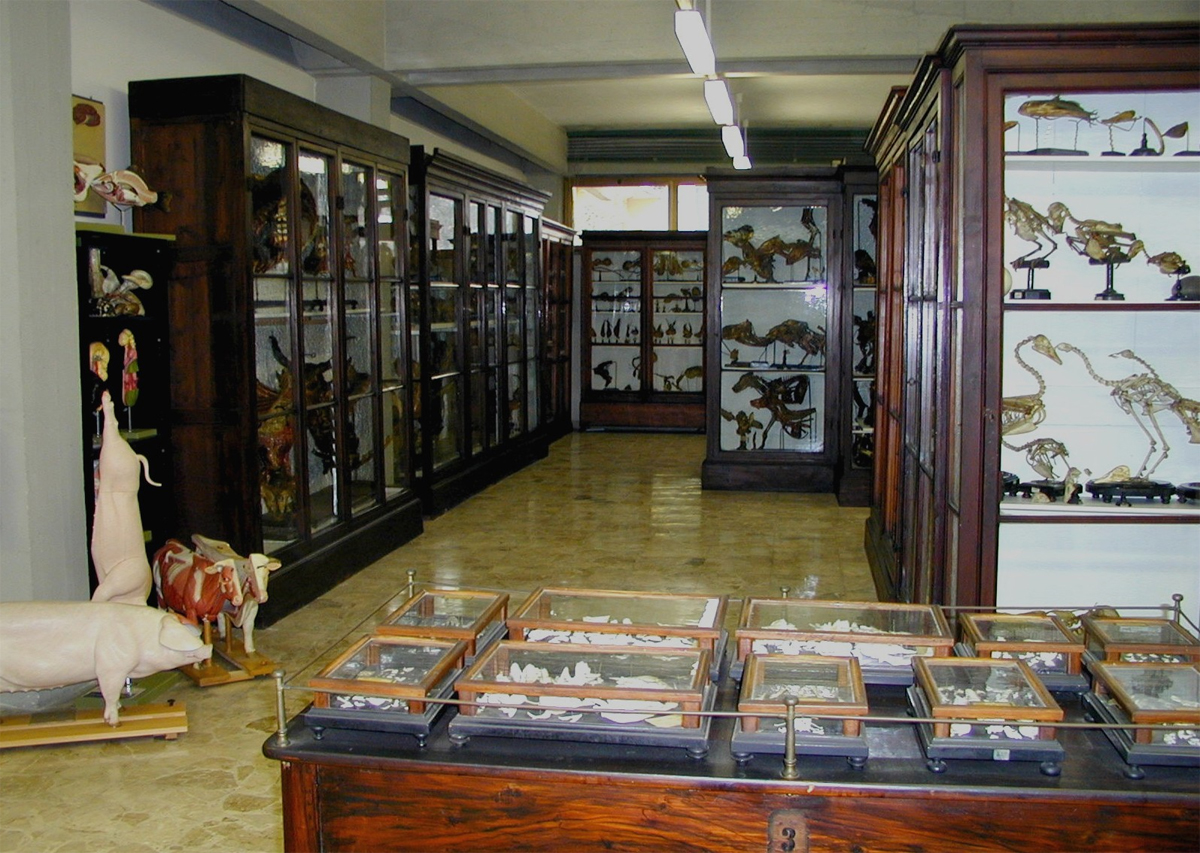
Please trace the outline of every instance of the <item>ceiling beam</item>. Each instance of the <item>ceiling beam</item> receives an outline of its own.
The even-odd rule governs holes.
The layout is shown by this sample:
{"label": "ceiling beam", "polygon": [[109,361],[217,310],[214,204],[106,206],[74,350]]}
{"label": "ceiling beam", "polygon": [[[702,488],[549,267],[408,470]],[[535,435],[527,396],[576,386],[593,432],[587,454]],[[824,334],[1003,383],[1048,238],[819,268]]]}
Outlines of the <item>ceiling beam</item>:
{"label": "ceiling beam", "polygon": [[[685,60],[676,61],[587,63],[567,65],[550,64],[431,69],[404,72],[396,69],[392,73],[409,85],[413,87],[597,80],[683,75],[690,76],[691,71]],[[828,75],[911,75],[920,59],[914,56],[875,56],[871,57],[821,57],[727,60],[718,62],[717,72],[729,76],[778,75],[803,76]]]}

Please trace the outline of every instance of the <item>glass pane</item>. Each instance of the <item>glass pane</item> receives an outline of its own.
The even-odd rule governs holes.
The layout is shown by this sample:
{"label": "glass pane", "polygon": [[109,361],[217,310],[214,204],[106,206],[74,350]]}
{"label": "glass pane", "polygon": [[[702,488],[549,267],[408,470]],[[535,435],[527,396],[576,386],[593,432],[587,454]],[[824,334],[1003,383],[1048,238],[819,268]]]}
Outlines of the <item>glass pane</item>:
{"label": "glass pane", "polygon": [[653,386],[656,391],[697,393],[703,391],[703,322],[704,318],[703,253],[698,251],[663,251],[653,253],[652,303],[654,339],[653,360]]}
{"label": "glass pane", "polygon": [[520,435],[524,430],[523,385],[523,365],[519,362],[509,364],[508,375],[509,412],[508,429],[508,436]]}
{"label": "glass pane", "polygon": [[[592,390],[640,390],[642,386],[641,327],[642,318],[641,253],[636,251],[607,252],[598,250],[590,256],[590,318]],[[665,326],[661,323],[653,332],[657,341],[665,335]]]}
{"label": "glass pane", "polygon": [[379,271],[382,278],[396,277],[400,272],[397,265],[401,227],[403,180],[401,176],[381,173],[376,180],[377,214],[376,224],[379,246]]}
{"label": "glass pane", "polygon": [[373,278],[374,253],[371,248],[368,227],[371,215],[370,174],[368,167],[343,162],[342,169],[343,222],[345,243],[344,264],[346,276],[368,279]]}
{"label": "glass pane", "polygon": [[506,284],[521,284],[523,276],[523,258],[521,254],[518,214],[512,211],[505,211],[503,219],[504,228],[501,239],[502,259],[504,274],[504,280]]}
{"label": "glass pane", "polygon": [[481,283],[481,277],[484,273],[482,253],[486,251],[483,234],[484,222],[484,206],[478,202],[469,202],[466,226],[467,230],[468,266],[468,281],[472,283]]}
{"label": "glass pane", "polygon": [[431,194],[429,201],[429,222],[430,280],[434,282],[457,282],[455,234],[458,201]]}
{"label": "glass pane", "polygon": [[488,205],[485,226],[485,281],[494,284],[499,283],[497,263],[498,253],[498,237],[500,230],[500,221],[501,213],[500,208]]}
{"label": "glass pane", "polygon": [[295,475],[296,461],[296,419],[294,413],[273,415],[277,405],[288,406],[290,401],[284,402],[285,395],[264,399],[262,395],[264,388],[260,385],[258,440],[260,501],[263,526],[264,550],[269,553],[299,538],[297,484]]}
{"label": "glass pane", "polygon": [[351,505],[353,514],[357,515],[378,504],[379,500],[376,484],[376,467],[374,463],[377,450],[374,404],[378,398],[373,395],[350,400],[346,442],[348,466],[350,471]]}
{"label": "glass pane", "polygon": [[408,486],[409,454],[407,420],[408,404],[402,389],[397,388],[383,392],[383,416],[384,432],[382,444],[385,498],[390,499],[404,491]]}
{"label": "glass pane", "polygon": [[460,391],[460,377],[456,375],[430,379],[430,404],[432,409],[429,421],[429,428],[433,436],[433,464],[435,469],[443,466],[461,457],[460,440],[461,408],[459,399]]}
{"label": "glass pane", "polygon": [[524,353],[525,358],[534,358],[539,354],[538,315],[539,301],[537,288],[526,286],[524,290],[524,316],[525,320]]}
{"label": "glass pane", "polygon": [[875,285],[877,281],[876,261],[877,257],[877,215],[878,201],[876,195],[856,195],[854,199],[853,224],[854,271],[854,284],[859,285]]}
{"label": "glass pane", "polygon": [[307,432],[307,459],[312,531],[316,532],[331,525],[340,511],[336,489],[338,478],[337,442],[336,438],[337,422],[333,367],[333,314],[331,282],[327,279],[308,279],[302,280],[303,316],[303,391]]}
{"label": "glass pane", "polygon": [[499,320],[500,304],[499,291],[497,287],[489,286],[485,291],[485,309],[486,327],[485,331],[486,349],[486,360],[488,365],[495,366],[500,363],[500,351]]}
{"label": "glass pane", "polygon": [[330,159],[325,155],[301,149],[298,160],[301,183],[297,241],[301,268],[304,273],[310,275],[328,275],[330,271],[329,259],[330,211]]}
{"label": "glass pane", "polygon": [[539,382],[537,368],[538,362],[532,359],[526,362],[526,376],[525,380],[526,396],[526,428],[530,431],[534,430],[540,425],[539,402]]}
{"label": "glass pane", "polygon": [[781,283],[823,281],[825,277],[825,235],[827,231],[827,209],[822,206],[757,207],[737,207],[727,206],[722,208],[722,276],[725,283]]}
{"label": "glass pane", "polygon": [[486,323],[485,306],[485,290],[480,286],[473,286],[467,290],[466,295],[467,329],[468,333],[467,342],[467,359],[469,368],[476,369],[484,365],[484,335]]}
{"label": "glass pane", "polygon": [[522,216],[523,241],[523,260],[524,282],[527,287],[536,287],[538,283],[538,246],[536,238],[537,219],[529,216]]}
{"label": "glass pane", "polygon": [[499,443],[505,435],[505,419],[507,415],[507,401],[500,389],[500,368],[493,368],[488,370],[487,376],[489,424],[489,433],[486,439],[490,447]]}
{"label": "glass pane", "polygon": [[691,230],[708,231],[709,201],[708,189],[706,184],[680,184],[677,189],[677,229],[682,230]]}
{"label": "glass pane", "polygon": [[289,244],[290,228],[286,189],[290,146],[257,136],[251,136],[250,185],[253,232],[252,242],[253,268],[256,273],[270,273],[286,274],[289,270],[290,253]]}
{"label": "glass pane", "polygon": [[470,403],[469,407],[470,425],[470,444],[472,453],[478,453],[482,451],[485,445],[485,437],[488,418],[486,374],[482,371],[472,371],[469,376],[470,386]]}
{"label": "glass pane", "polygon": [[[418,453],[423,453],[422,384],[422,366],[419,359],[420,347],[420,289],[414,284],[408,288],[408,310],[410,337],[409,357],[411,394],[413,408],[412,413],[413,446]],[[419,465],[413,470],[414,476],[420,476],[423,472]]]}
{"label": "glass pane", "polygon": [[514,286],[505,286],[505,317],[506,361],[511,364],[521,361],[524,357],[522,336],[523,326],[523,310],[522,289]]}
{"label": "glass pane", "polygon": [[670,227],[668,186],[662,185],[626,186],[613,185],[607,186],[573,187],[573,227],[577,230],[666,230]]}
{"label": "glass pane", "polygon": [[429,291],[430,307],[430,375],[434,376],[452,372],[456,372],[460,369],[458,347],[458,308],[459,288],[455,285],[431,284]]}
{"label": "glass pane", "polygon": [[403,283],[397,281],[383,282],[384,299],[380,311],[380,340],[382,351],[381,365],[382,369],[382,384],[386,387],[402,383],[405,374],[403,359],[404,328],[402,322]]}

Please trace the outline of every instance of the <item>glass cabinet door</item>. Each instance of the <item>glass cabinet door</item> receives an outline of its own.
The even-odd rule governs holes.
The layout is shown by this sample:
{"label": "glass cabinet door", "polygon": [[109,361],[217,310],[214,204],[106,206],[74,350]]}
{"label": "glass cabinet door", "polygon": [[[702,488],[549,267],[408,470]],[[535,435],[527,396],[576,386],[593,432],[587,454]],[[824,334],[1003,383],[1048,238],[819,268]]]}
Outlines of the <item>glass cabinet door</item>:
{"label": "glass cabinet door", "polygon": [[335,324],[335,296],[329,256],[331,157],[325,153],[301,148],[298,155],[300,198],[297,240],[300,262],[300,348],[302,361],[303,414],[306,436],[306,461],[310,532],[317,533],[334,525],[343,509],[340,504],[339,481],[344,472],[339,469],[338,448],[339,400],[334,382]]}
{"label": "glass cabinet door", "polygon": [[487,411],[487,390],[485,340],[487,322],[484,259],[486,248],[484,237],[484,204],[473,201],[468,203],[466,229],[468,255],[467,268],[469,286],[466,295],[466,321],[469,406],[468,410],[470,449],[472,454],[481,453],[486,445]]}
{"label": "glass cabinet door", "polygon": [[382,410],[381,452],[383,457],[382,472],[385,500],[404,492],[410,484],[411,450],[408,440],[408,416],[409,406],[406,385],[406,336],[405,287],[401,267],[403,202],[405,190],[402,176],[380,172],[376,179],[376,230],[378,245],[379,293],[379,327]]}
{"label": "glass cabinet door", "polygon": [[524,360],[523,263],[519,214],[505,209],[503,222],[502,243],[502,258],[504,273],[504,309],[505,361],[507,368],[507,407],[506,436],[515,437],[525,432],[524,387]]}
{"label": "glass cabinet door", "polygon": [[700,393],[704,389],[703,348],[704,322],[703,251],[653,250],[651,280],[652,284],[651,302],[653,337],[651,362],[652,386],[655,391],[671,393]]}
{"label": "glass cabinet door", "polygon": [[877,319],[876,313],[877,271],[876,267],[877,249],[876,243],[877,199],[875,194],[854,195],[852,212],[853,232],[851,236],[853,257],[852,288],[852,323],[853,327],[852,364],[850,462],[853,468],[870,469],[874,459],[874,401],[875,391]]}
{"label": "glass cabinet door", "polygon": [[[641,391],[643,378],[642,351],[642,303],[641,272],[642,252],[638,250],[597,252],[592,255],[591,268],[587,273],[590,281],[591,353],[591,368],[590,386],[593,391]],[[665,327],[660,323],[653,328],[654,339],[659,341],[665,333]]]}
{"label": "glass cabinet door", "polygon": [[525,323],[524,338],[524,373],[526,429],[531,432],[540,425],[540,383],[538,373],[538,358],[540,349],[539,312],[541,303],[539,283],[539,247],[537,239],[538,222],[535,218],[527,215],[522,217],[523,223],[522,244],[523,250],[524,286],[523,302]]}
{"label": "glass cabinet door", "polygon": [[433,468],[437,469],[460,458],[462,454],[461,416],[461,397],[462,375],[460,359],[460,258],[457,238],[462,204],[461,200],[430,194],[427,218],[430,283],[428,297],[429,337],[428,383],[427,400],[430,407],[426,424],[431,433]]}
{"label": "glass cabinet door", "polygon": [[379,378],[375,372],[377,339],[375,335],[376,297],[375,254],[371,240],[374,197],[373,170],[370,166],[343,161],[341,165],[343,295],[342,293],[344,356],[342,381],[346,400],[344,451],[349,480],[351,511],[356,516],[379,504],[381,496],[378,486],[376,459],[378,455],[377,410],[379,399]]}
{"label": "glass cabinet door", "polygon": [[254,328],[260,504],[265,551],[270,552],[297,540],[301,534],[299,513],[301,497],[297,481],[297,449],[299,416],[296,399],[300,389],[291,369],[294,347],[292,316],[294,305],[291,271],[295,250],[292,243],[288,198],[291,146],[275,140],[254,135],[250,147],[250,201],[253,217]]}
{"label": "glass cabinet door", "polygon": [[502,308],[500,270],[500,250],[501,210],[496,205],[486,205],[484,269],[486,330],[485,335],[488,421],[487,442],[490,447],[496,445],[505,434],[507,407],[501,379],[503,367],[502,340]]}
{"label": "glass cabinet door", "polygon": [[720,226],[723,237],[720,264],[720,451],[762,451],[819,454],[825,449],[826,395],[826,331],[829,327],[825,245],[829,210],[824,204],[761,207],[721,206]]}

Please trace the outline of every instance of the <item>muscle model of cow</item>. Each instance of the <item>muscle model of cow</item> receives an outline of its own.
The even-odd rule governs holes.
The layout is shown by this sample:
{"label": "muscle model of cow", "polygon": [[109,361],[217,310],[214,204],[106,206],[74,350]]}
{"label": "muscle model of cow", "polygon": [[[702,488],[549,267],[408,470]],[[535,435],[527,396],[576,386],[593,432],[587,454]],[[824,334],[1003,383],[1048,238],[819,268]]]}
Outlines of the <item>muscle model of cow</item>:
{"label": "muscle model of cow", "polygon": [[95,503],[91,549],[98,585],[92,597],[97,602],[109,601],[145,605],[151,588],[151,570],[147,557],[138,501],[138,491],[142,475],[150,485],[160,485],[150,479],[147,459],[136,452],[120,434],[111,396],[106,390],[101,397],[104,422],[98,469],[98,487]]}
{"label": "muscle model of cow", "polygon": [[[188,548],[177,540],[171,539],[155,553],[152,569],[154,582],[160,605],[184,617],[188,622],[201,627],[214,624],[227,602],[237,609],[243,604],[242,586],[239,579],[235,560],[231,558],[214,561]],[[206,637],[211,632],[206,628]]]}
{"label": "muscle model of cow", "polygon": [[239,556],[228,543],[195,534],[192,538],[196,551],[203,556],[216,562],[233,559],[242,593],[242,604],[236,607],[230,600],[226,602],[219,617],[218,626],[220,636],[227,637],[230,630],[229,623],[242,630],[244,652],[252,656],[256,651],[253,638],[254,622],[259,606],[268,600],[267,589],[269,574],[281,567],[281,562],[260,553],[252,553],[247,557]]}
{"label": "muscle model of cow", "polygon": [[119,696],[127,678],[135,678],[210,659],[213,646],[202,642],[198,632],[175,615],[139,603],[43,601],[0,603],[0,690],[10,692],[54,688],[96,679],[105,702],[104,719],[111,727],[119,724]]}

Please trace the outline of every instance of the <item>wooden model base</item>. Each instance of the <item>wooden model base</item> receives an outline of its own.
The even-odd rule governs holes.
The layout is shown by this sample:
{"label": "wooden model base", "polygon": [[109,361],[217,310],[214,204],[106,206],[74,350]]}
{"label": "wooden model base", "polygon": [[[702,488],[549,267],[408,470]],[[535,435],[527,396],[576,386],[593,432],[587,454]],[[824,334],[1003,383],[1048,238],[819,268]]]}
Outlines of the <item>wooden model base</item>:
{"label": "wooden model base", "polygon": [[122,708],[118,727],[111,727],[103,720],[103,709],[81,709],[6,717],[0,720],[0,748],[86,742],[141,737],[162,737],[171,740],[188,731],[186,712],[184,704],[172,701],[165,704],[155,704]]}
{"label": "wooden model base", "polygon": [[234,643],[234,632],[231,628],[223,641],[213,643],[210,624],[204,623],[204,642],[213,644],[214,657],[199,666],[191,665],[178,669],[200,688],[239,682],[270,675],[280,666],[274,661],[256,652],[247,654],[242,646]]}

